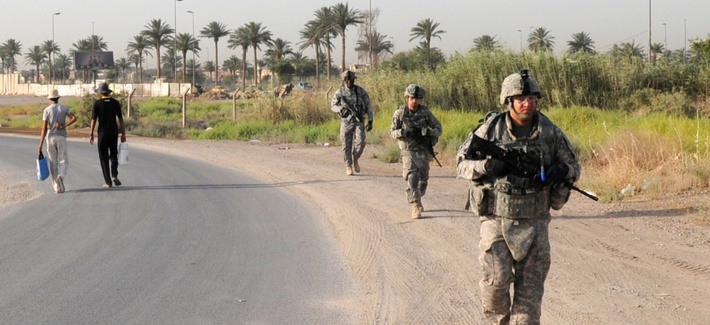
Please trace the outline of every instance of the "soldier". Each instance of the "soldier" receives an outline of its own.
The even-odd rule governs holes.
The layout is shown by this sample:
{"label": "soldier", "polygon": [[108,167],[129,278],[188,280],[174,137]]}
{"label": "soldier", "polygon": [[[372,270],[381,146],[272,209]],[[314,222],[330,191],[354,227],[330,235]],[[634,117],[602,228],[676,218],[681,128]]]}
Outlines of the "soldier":
{"label": "soldier", "polygon": [[[482,278],[479,283],[484,315],[486,324],[539,324],[544,284],[551,263],[548,227],[551,218],[550,208],[558,210],[568,201],[570,190],[565,184],[571,185],[580,175],[580,167],[577,156],[565,134],[545,116],[536,110],[541,93],[538,83],[525,69],[505,78],[501,86],[500,103],[506,106],[508,112],[490,113],[461,146],[457,154],[457,173],[459,177],[469,180],[469,198],[472,211],[479,217],[481,237],[479,259],[482,269]],[[479,138],[490,141],[502,149],[524,152],[538,162],[541,173],[533,177],[521,177],[516,167],[503,160],[491,157],[472,156],[468,146]],[[510,286],[512,282],[514,295],[511,301]]]}
{"label": "soldier", "polygon": [[421,198],[426,192],[429,177],[430,161],[433,157],[433,148],[443,131],[440,123],[427,106],[421,104],[426,92],[422,87],[416,84],[409,84],[404,93],[406,104],[398,108],[393,115],[391,126],[391,137],[397,139],[401,152],[401,157],[403,165],[403,176],[408,186],[406,190],[406,197],[411,206],[411,215],[414,220],[420,218],[424,208],[421,202]]}
{"label": "soldier", "polygon": [[[365,89],[355,84],[356,76],[354,72],[346,70],[341,75],[342,81],[342,85],[335,93],[332,99],[332,105],[331,110],[336,113],[341,117],[340,135],[346,168],[346,175],[351,176],[353,172],[360,173],[360,167],[358,161],[362,155],[366,144],[366,131],[372,130],[373,118],[373,108],[368,94]],[[368,117],[367,125],[363,124],[365,115]]]}

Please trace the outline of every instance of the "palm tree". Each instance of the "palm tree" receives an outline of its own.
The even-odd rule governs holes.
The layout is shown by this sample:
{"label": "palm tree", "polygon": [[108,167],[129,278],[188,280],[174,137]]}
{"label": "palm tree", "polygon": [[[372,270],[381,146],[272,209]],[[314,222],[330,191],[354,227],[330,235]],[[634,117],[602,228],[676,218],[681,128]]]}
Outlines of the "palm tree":
{"label": "palm tree", "polygon": [[372,58],[372,63],[373,67],[379,67],[380,55],[383,52],[393,54],[392,49],[394,46],[391,42],[387,40],[387,35],[383,35],[376,31],[374,31],[362,40],[358,40],[356,50],[360,53],[370,53],[371,50]]}
{"label": "palm tree", "polygon": [[501,46],[495,36],[485,35],[481,35],[483,36],[478,37],[473,40],[474,46],[474,51],[485,52],[491,52],[496,51],[501,49]]}
{"label": "palm tree", "polygon": [[147,37],[149,42],[151,43],[156,52],[155,56],[157,60],[157,78],[160,79],[161,77],[161,60],[160,47],[169,43],[172,39],[171,34],[174,33],[174,29],[160,19],[152,19],[148,24],[144,26],[145,30],[141,31],[140,34]]}
{"label": "palm tree", "polygon": [[126,74],[126,70],[130,69],[131,62],[127,59],[127,58],[123,57],[115,61],[114,65],[117,70],[120,71],[121,75],[121,79],[125,84]]}
{"label": "palm tree", "polygon": [[240,46],[242,50],[242,71],[241,75],[242,85],[242,90],[246,92],[246,75],[247,65],[246,58],[249,46],[251,45],[248,35],[248,30],[244,26],[236,29],[230,36],[228,43],[228,47],[231,49],[235,49]]}
{"label": "palm tree", "polygon": [[9,69],[9,73],[14,73],[15,65],[15,61],[14,56],[21,55],[21,51],[22,47],[21,43],[13,39],[8,39],[3,45],[4,51],[9,61],[8,65],[7,65]]}
{"label": "palm tree", "polygon": [[427,57],[427,61],[429,68],[433,70],[434,68],[431,58],[431,41],[432,37],[435,37],[441,39],[441,34],[446,33],[446,31],[440,30],[438,28],[440,23],[435,23],[429,18],[417,22],[417,25],[410,30],[410,36],[412,36],[409,41],[417,39],[422,39],[425,47]]}
{"label": "palm tree", "polygon": [[[136,71],[140,71],[140,78],[142,79],[142,69],[138,68],[142,66],[142,60],[143,62],[142,56],[140,56],[134,53],[133,53],[128,57],[129,62],[135,66]],[[135,76],[133,76],[131,82],[135,82]],[[138,83],[142,83],[142,80],[141,81]]]}
{"label": "palm tree", "polygon": [[[182,53],[182,57],[186,59],[187,52],[191,50],[199,52],[200,48],[199,47],[199,42],[189,33],[181,33],[177,35],[176,43],[178,50]],[[182,81],[184,82],[186,79],[186,66],[187,60],[183,60],[182,75]]]}
{"label": "palm tree", "polygon": [[60,53],[60,49],[58,45],[52,40],[47,40],[41,45],[42,51],[43,51],[47,54],[48,60],[49,73],[48,74],[49,82],[52,83],[54,82],[52,53],[53,54],[55,54]]}
{"label": "palm tree", "polygon": [[108,45],[107,44],[103,39],[103,37],[96,35],[92,35],[87,38],[87,40],[92,52],[95,51],[104,51],[108,49]]}
{"label": "palm tree", "polygon": [[35,83],[39,83],[40,65],[45,62],[47,58],[46,54],[39,45],[34,45],[25,55],[26,63],[35,65],[36,68],[35,73]]}
{"label": "palm tree", "polygon": [[635,44],[635,40],[630,43],[626,42],[621,44],[620,49],[620,54],[625,57],[626,57],[630,64],[634,58],[644,58],[645,56],[644,52],[640,44]]}
{"label": "palm tree", "polygon": [[231,55],[228,59],[224,61],[222,65],[224,69],[228,70],[232,79],[233,80],[235,79],[237,70],[241,68],[242,64],[237,56]]}
{"label": "palm tree", "polygon": [[579,32],[572,35],[572,40],[567,42],[568,46],[568,53],[582,52],[586,53],[595,54],[596,52],[594,49],[594,42],[591,38],[588,33],[583,32]]}
{"label": "palm tree", "polygon": [[551,36],[551,32],[543,27],[539,27],[532,31],[528,38],[528,48],[533,51],[543,51],[552,50],[554,46],[553,36]]}
{"label": "palm tree", "polygon": [[273,61],[280,61],[284,59],[286,55],[289,55],[294,53],[292,49],[289,41],[286,41],[280,38],[276,38],[268,47],[270,47],[264,52],[265,56],[269,57]]}
{"label": "palm tree", "polygon": [[258,85],[259,83],[259,73],[257,73],[259,66],[257,58],[257,50],[260,50],[260,45],[262,44],[269,45],[273,42],[271,41],[272,33],[265,28],[267,27],[262,27],[261,23],[249,22],[244,26],[247,38],[249,39],[250,45],[253,49],[254,57],[254,66],[255,84]]}
{"label": "palm tree", "polygon": [[204,69],[208,72],[209,72],[210,79],[212,79],[212,74],[215,70],[215,67],[213,62],[211,61],[207,61],[206,60]]}
{"label": "palm tree", "polygon": [[307,22],[304,29],[299,32],[301,36],[302,41],[300,43],[299,50],[302,51],[307,48],[313,46],[315,50],[316,56],[315,75],[316,73],[316,86],[318,90],[320,87],[319,60],[321,52],[320,51],[321,46],[323,43],[323,39],[318,31],[318,23],[314,20],[310,20],[312,21]]}
{"label": "palm tree", "polygon": [[61,72],[61,78],[62,76],[61,82],[64,83],[66,74],[66,72],[70,70],[72,66],[73,61],[71,56],[66,54],[61,54],[61,53],[56,56],[55,61],[55,72],[58,68]]}
{"label": "palm tree", "polygon": [[133,41],[128,43],[126,50],[127,54],[137,56],[133,61],[136,65],[139,72],[139,83],[143,83],[143,73],[142,62],[144,62],[143,56],[148,55],[153,56],[148,50],[152,48],[151,42],[148,37],[142,34],[134,35]]}
{"label": "palm tree", "polygon": [[652,64],[656,64],[655,63],[657,60],[658,55],[662,54],[665,50],[665,48],[663,44],[659,43],[652,43],[650,48],[652,56]]}
{"label": "palm tree", "polygon": [[286,54],[287,55],[291,55],[294,53],[291,47],[290,42],[284,40],[280,38],[277,38],[270,44],[268,49],[264,53],[269,60],[272,70],[276,75],[280,77],[280,72],[283,71],[282,67],[284,64]]}
{"label": "palm tree", "polygon": [[168,46],[166,51],[162,56],[161,60],[164,68],[170,71],[172,80],[177,82],[177,76],[175,75],[177,72],[177,66],[182,65],[182,58],[177,56],[177,52],[175,50],[173,46]]}
{"label": "palm tree", "polygon": [[342,55],[341,64],[341,72],[347,70],[345,63],[346,43],[346,38],[345,36],[346,30],[349,26],[364,23],[358,10],[354,9],[350,9],[348,4],[338,3],[333,8],[333,13],[334,23],[336,27],[337,32],[341,37]]}
{"label": "palm tree", "polygon": [[[202,29],[200,33],[202,37],[208,38],[212,38],[214,42],[215,46],[215,63],[218,63],[218,44],[219,38],[229,35],[230,31],[227,29],[225,24],[215,21],[211,21],[207,26]],[[216,69],[215,80],[216,83],[219,83],[219,69]]]}
{"label": "palm tree", "polygon": [[329,7],[322,7],[313,14],[316,16],[315,22],[317,26],[317,34],[320,39],[324,39],[322,44],[326,47],[326,60],[325,69],[326,67],[327,80],[330,81],[331,77],[331,66],[332,62],[331,53],[334,46],[331,39],[338,36],[335,22],[333,9]]}

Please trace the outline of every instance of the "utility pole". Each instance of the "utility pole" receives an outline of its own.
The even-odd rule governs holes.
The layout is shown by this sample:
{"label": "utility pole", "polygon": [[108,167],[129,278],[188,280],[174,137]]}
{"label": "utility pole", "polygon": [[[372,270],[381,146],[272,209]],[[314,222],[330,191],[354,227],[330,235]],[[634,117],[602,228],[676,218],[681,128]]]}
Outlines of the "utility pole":
{"label": "utility pole", "polygon": [[194,88],[195,80],[195,42],[194,21],[194,12],[192,11],[186,11],[192,15],[192,45],[192,76],[191,87]]}
{"label": "utility pole", "polygon": [[651,0],[648,0],[648,61],[649,63],[653,63],[653,51],[651,51]]}
{"label": "utility pole", "polygon": [[[52,46],[55,46],[55,42],[54,23],[54,16],[59,15],[60,15],[60,12],[56,12],[52,14]],[[53,73],[52,68],[49,72],[49,83],[53,83]],[[50,51],[49,55],[49,59],[50,63],[53,63],[52,59],[52,51]],[[53,64],[49,65],[53,67]],[[36,72],[39,74],[39,71]]]}
{"label": "utility pole", "polygon": [[174,52],[175,50],[174,57],[174,61],[173,68],[174,66],[173,74],[173,78],[176,82],[177,80],[177,64],[178,60],[177,41],[177,2],[181,1],[183,0],[175,0],[174,5],[174,20],[175,24],[174,35]]}

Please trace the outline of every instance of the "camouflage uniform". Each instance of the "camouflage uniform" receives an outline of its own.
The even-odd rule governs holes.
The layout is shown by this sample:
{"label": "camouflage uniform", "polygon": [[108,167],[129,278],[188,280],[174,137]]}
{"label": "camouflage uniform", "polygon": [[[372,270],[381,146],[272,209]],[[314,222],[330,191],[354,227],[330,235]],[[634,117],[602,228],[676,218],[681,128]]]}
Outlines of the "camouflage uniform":
{"label": "camouflage uniform", "polygon": [[[355,85],[354,80],[351,88],[346,87],[345,82],[335,93],[332,99],[331,106],[332,111],[339,114],[341,118],[340,136],[345,165],[349,168],[360,158],[366,145],[366,130],[372,129],[373,113],[373,108],[367,91],[362,87]],[[350,78],[355,79],[354,73],[350,71],[346,71],[342,74],[343,79]],[[349,111],[345,110],[347,103],[355,107],[356,113],[354,117]],[[367,127],[365,124],[364,116],[367,116]]]}
{"label": "camouflage uniform", "polygon": [[[479,260],[482,268],[482,278],[479,283],[486,324],[539,324],[544,283],[551,264],[548,225],[551,219],[550,208],[558,210],[564,205],[569,197],[569,189],[560,183],[551,185],[540,180],[522,181],[510,173],[493,176],[486,169],[487,157],[469,159],[466,154],[474,135],[494,143],[501,148],[516,148],[528,152],[542,153],[544,167],[563,162],[569,167],[564,178],[572,183],[580,176],[580,168],[577,157],[567,138],[561,130],[542,114],[534,110],[531,124],[522,131],[511,121],[510,112],[488,115],[480,126],[470,134],[457,153],[457,176],[469,180],[469,197],[472,212],[478,216],[481,223],[481,235]],[[510,283],[514,285],[514,295],[511,302]]]}
{"label": "camouflage uniform", "polygon": [[[398,140],[403,166],[403,177],[408,185],[406,192],[407,202],[419,205],[420,210],[424,210],[421,206],[421,197],[425,195],[428,184],[431,154],[428,147],[436,145],[439,137],[443,131],[441,124],[427,106],[420,104],[416,111],[412,111],[405,105],[399,107],[393,115],[390,131],[391,137]],[[407,129],[412,130],[412,134],[406,134]],[[420,87],[422,94],[424,90]]]}

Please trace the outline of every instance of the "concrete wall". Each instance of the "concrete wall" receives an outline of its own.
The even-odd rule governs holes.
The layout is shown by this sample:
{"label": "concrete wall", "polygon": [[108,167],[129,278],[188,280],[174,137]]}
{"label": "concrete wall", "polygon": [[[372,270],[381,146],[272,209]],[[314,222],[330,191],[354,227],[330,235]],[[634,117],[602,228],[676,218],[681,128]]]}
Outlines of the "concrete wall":
{"label": "concrete wall", "polygon": [[[94,93],[98,85],[88,84],[73,84],[71,85],[20,83],[20,73],[12,74],[0,74],[0,95],[22,95],[45,96],[53,89],[58,89],[60,96],[82,96],[86,94]],[[116,84],[110,84],[110,88],[115,92],[130,92],[135,89],[133,97],[179,97],[190,89],[190,83],[163,83],[141,84]]]}

